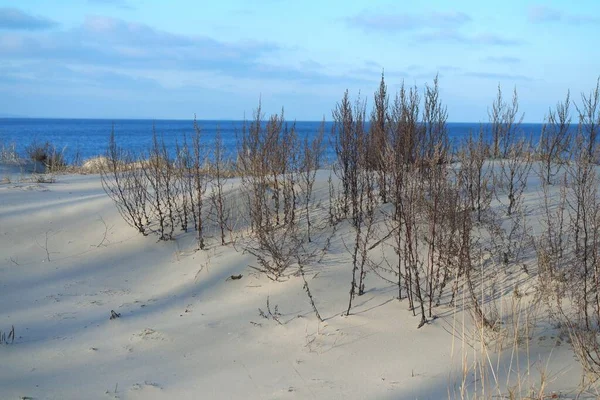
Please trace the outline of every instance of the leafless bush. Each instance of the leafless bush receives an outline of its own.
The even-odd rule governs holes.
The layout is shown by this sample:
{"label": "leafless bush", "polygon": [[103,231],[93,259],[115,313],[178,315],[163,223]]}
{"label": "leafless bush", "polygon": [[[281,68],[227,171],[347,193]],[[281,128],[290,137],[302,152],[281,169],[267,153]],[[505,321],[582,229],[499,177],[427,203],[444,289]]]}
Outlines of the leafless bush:
{"label": "leafless bush", "polygon": [[[259,265],[252,267],[274,280],[280,280],[287,276],[289,268],[297,264],[303,247],[302,236],[302,232],[296,223],[277,225],[273,223],[269,223],[264,220],[260,220],[260,223],[256,223],[250,239],[244,246],[244,250],[255,256]],[[254,201],[252,207],[265,207],[266,203],[262,200]],[[251,218],[255,218],[264,211],[256,210],[250,210]]]}
{"label": "leafless bush", "polygon": [[271,207],[263,207],[263,201],[269,206],[272,196],[268,196],[269,186],[268,177],[269,171],[268,166],[267,137],[262,125],[263,117],[260,102],[258,107],[255,111],[253,120],[249,123],[244,123],[242,131],[242,136],[237,140],[238,150],[237,162],[238,172],[242,179],[242,185],[249,212],[249,218],[252,231],[257,230],[265,220],[269,224]]}
{"label": "leafless bush", "polygon": [[83,159],[81,154],[81,150],[79,146],[80,145],[77,145],[72,159],[70,165],[73,169],[78,170],[80,170],[83,165]]}
{"label": "leafless bush", "polygon": [[16,149],[16,144],[14,143],[7,144],[3,142],[0,142],[0,163],[11,163],[18,162],[20,159],[19,155]]}
{"label": "leafless bush", "polygon": [[341,210],[345,218],[351,215],[353,224],[357,223],[358,201],[359,196],[358,189],[358,177],[361,166],[361,158],[360,149],[363,144],[359,142],[366,137],[364,122],[365,122],[365,111],[366,103],[359,95],[353,106],[351,103],[348,91],[346,91],[342,99],[333,111],[335,147],[337,159],[334,165],[334,171],[341,182],[342,186],[341,199],[342,197],[342,205]]}
{"label": "leafless bush", "polygon": [[536,239],[536,251],[538,262],[538,277],[541,288],[540,292],[552,307],[556,300],[564,297],[564,270],[562,266],[567,254],[569,244],[571,240],[568,223],[567,196],[567,177],[565,173],[558,194],[552,194],[550,186],[546,180],[542,180],[542,215],[541,219],[542,232]]}
{"label": "leafless bush", "polygon": [[506,265],[512,262],[518,262],[522,254],[530,244],[526,223],[524,201],[524,193],[527,187],[527,183],[533,162],[528,142],[520,140],[511,145],[507,151],[506,157],[499,161],[499,167],[493,170],[493,175],[496,197],[501,205],[490,220],[490,232],[496,248],[495,253],[502,256],[500,262]]}
{"label": "leafless bush", "polygon": [[405,195],[405,187],[407,183],[408,173],[413,160],[413,151],[408,151],[418,129],[419,98],[416,89],[411,88],[407,93],[403,84],[395,97],[390,116],[390,130],[387,137],[386,150],[386,164],[389,169],[390,183],[390,191],[389,195],[393,208],[390,216],[385,220],[392,242],[392,246],[398,258],[394,273],[397,277],[398,299],[402,299],[403,287],[406,287],[407,295],[412,309],[412,296],[410,291],[409,270],[403,271],[402,266],[407,264],[403,257],[407,255],[404,239],[406,221],[404,217]]}
{"label": "leafless bush", "polygon": [[559,173],[561,165],[564,163],[570,149],[571,141],[571,135],[570,126],[571,122],[570,109],[570,93],[568,92],[564,101],[557,103],[555,109],[550,109],[546,121],[543,125],[541,135],[538,146],[538,153],[543,165],[540,171],[541,176],[546,184],[552,184],[552,178]]}
{"label": "leafless bush", "polygon": [[100,164],[101,180],[103,188],[107,194],[114,202],[120,214],[129,225],[135,228],[144,235],[149,234],[149,229],[150,219],[148,215],[148,197],[147,182],[143,172],[134,162],[134,158],[123,150],[117,145],[113,128],[110,135],[105,162]]}
{"label": "leafless bush", "polygon": [[225,245],[226,231],[231,231],[229,224],[230,210],[226,207],[225,202],[224,186],[225,182],[225,168],[226,162],[220,128],[217,129],[214,142],[212,168],[211,169],[213,181],[211,187],[210,200],[214,216],[212,216],[219,229],[221,245]]}
{"label": "leafless bush", "polygon": [[247,189],[251,188],[252,202],[259,202],[269,192],[267,203],[273,207],[267,208],[255,206],[250,208],[264,213],[264,215],[251,217],[254,229],[263,222],[272,223],[268,220],[272,216],[276,225],[282,222],[288,222],[295,219],[295,206],[298,199],[295,190],[297,167],[297,140],[295,124],[290,127],[285,121],[283,111],[279,114],[272,115],[267,122],[263,123],[260,103],[252,121],[248,124],[244,124],[241,140],[238,144],[238,161],[239,171]]}
{"label": "leafless bush", "polygon": [[435,159],[438,164],[449,162],[449,141],[446,123],[448,118],[447,109],[440,100],[438,75],[435,76],[432,87],[426,84],[425,88],[422,121],[423,127],[420,134],[418,146],[419,152],[419,160],[426,160],[430,162]]}
{"label": "leafless bush", "polygon": [[[365,168],[364,160],[357,176],[357,188],[358,199],[354,202],[356,206],[355,215],[352,225],[354,230],[352,243],[350,246],[346,245],[347,250],[351,253],[352,259],[352,278],[351,282],[348,307],[345,315],[349,315],[354,297],[365,293],[365,279],[367,271],[366,268],[368,261],[370,245],[374,239],[374,228],[376,212],[375,185],[375,171]],[[366,141],[360,146],[361,150],[365,149]]]}
{"label": "leafless bush", "polygon": [[145,158],[137,159],[117,146],[113,129],[110,136],[106,159],[100,163],[102,185],[105,191],[113,201],[125,221],[144,235],[153,232],[158,233],[160,240],[170,240],[174,238],[176,226],[180,227],[182,231],[186,232],[190,223],[193,222],[199,248],[204,249],[204,216],[203,205],[205,192],[210,178],[206,166],[206,152],[202,142],[200,129],[194,120],[194,133],[190,148],[185,137],[182,146],[176,145],[176,158],[172,159],[163,139],[153,130],[152,144]]}
{"label": "leafless bush", "polygon": [[328,178],[328,193],[329,197],[328,208],[328,222],[330,226],[334,226],[338,223],[343,219],[342,200],[336,191],[336,188],[333,181],[332,177],[331,172]]}
{"label": "leafless bush", "polygon": [[304,195],[303,203],[306,221],[307,237],[309,242],[311,242],[311,205],[313,202],[313,190],[317,171],[320,166],[322,153],[322,145],[324,136],[325,124],[324,119],[317,134],[312,141],[309,141],[308,136],[304,139],[301,156],[299,175],[299,180],[300,188]]}
{"label": "leafless bush", "polygon": [[449,163],[449,145],[446,126],[447,112],[440,99],[437,76],[433,85],[425,88],[423,113],[419,116],[420,98],[416,88],[405,89],[403,85],[397,94],[389,114],[389,129],[386,139],[385,162],[388,169],[389,185],[389,197],[392,207],[385,221],[388,232],[375,245],[390,239],[389,243],[398,257],[397,267],[388,269],[396,276],[399,299],[405,289],[409,305],[414,314],[419,308],[421,320],[418,327],[423,326],[429,318],[434,318],[433,308],[439,304],[449,282],[455,277],[458,268],[460,227],[459,218],[463,216],[460,202],[458,181],[451,176]]}
{"label": "leafless bush", "polygon": [[206,149],[202,141],[201,134],[201,130],[194,117],[194,135],[192,141],[193,154],[192,173],[190,177],[193,183],[195,197],[193,202],[195,206],[193,211],[198,245],[201,250],[205,249],[203,206],[204,206],[204,196],[211,178],[203,168],[207,159]]}
{"label": "leafless bush", "polygon": [[[439,96],[438,76],[436,76],[432,87],[426,86],[424,97],[423,122],[424,126],[423,138],[419,146],[420,165],[425,183],[423,200],[424,215],[428,230],[425,237],[427,264],[424,274],[426,285],[425,290],[428,300],[428,317],[433,318],[432,310],[435,300],[440,298],[445,287],[442,277],[447,277],[452,267],[450,260],[452,252],[456,247],[453,242],[456,234],[456,225],[453,219],[456,209],[457,192],[455,184],[450,181],[449,169],[447,165],[449,154],[449,144],[446,124],[447,118],[447,111]],[[441,251],[450,251],[446,255]]]}
{"label": "leafless bush", "polygon": [[497,96],[493,103],[492,108],[489,112],[489,116],[491,125],[492,141],[492,157],[496,159],[501,158],[506,158],[509,154],[512,145],[517,138],[519,127],[523,119],[523,115],[519,116],[518,94],[515,87],[513,94],[512,101],[510,104],[504,101],[500,86],[498,86]]}
{"label": "leafless bush", "polygon": [[584,145],[589,159],[596,163],[600,162],[598,158],[598,138],[600,130],[600,76],[596,83],[596,87],[587,95],[582,92],[581,99],[582,103],[580,107],[576,106],[579,116],[578,134],[580,137],[579,145]]}
{"label": "leafless bush", "polygon": [[352,240],[345,244],[352,258],[352,278],[346,315],[349,315],[354,297],[364,293],[370,242],[374,240],[373,232],[376,210],[376,174],[379,179],[380,189],[386,190],[384,181],[386,174],[381,171],[383,164],[386,119],[388,114],[386,88],[382,77],[380,88],[375,97],[375,106],[372,116],[373,125],[369,133],[365,128],[365,110],[366,104],[359,94],[352,107],[347,90],[333,111],[335,143],[337,161],[334,170],[342,184],[342,216],[351,215]]}
{"label": "leafless bush", "polygon": [[452,280],[454,276],[460,274],[459,262],[460,241],[462,224],[459,220],[469,214],[467,198],[460,198],[460,181],[451,176],[449,167],[441,165],[444,152],[437,150],[430,162],[430,177],[425,187],[424,208],[424,214],[428,227],[428,232],[424,240],[427,248],[426,252],[428,265],[426,273],[428,305],[428,318],[434,317],[432,307],[439,305],[447,287],[448,282]]}
{"label": "leafless bush", "polygon": [[394,149],[394,157],[404,165],[408,166],[417,162],[419,137],[423,127],[420,120],[420,104],[421,100],[417,86],[406,89],[403,82],[401,86],[396,94],[391,113],[392,122],[389,143],[389,147]]}
{"label": "leafless bush", "polygon": [[387,136],[389,131],[390,118],[389,111],[389,97],[387,93],[387,86],[385,82],[384,75],[382,74],[379,88],[374,95],[374,106],[371,115],[366,159],[366,167],[376,171],[379,195],[383,203],[387,203],[388,199],[388,168],[385,164],[386,158],[385,156]]}
{"label": "leafless bush", "polygon": [[544,186],[545,231],[539,240],[538,261],[540,268],[540,282],[551,292],[549,304],[553,310],[553,315],[568,332],[575,353],[585,372],[597,379],[600,374],[600,346],[597,333],[600,329],[600,293],[599,289],[600,265],[600,176],[595,162],[598,156],[595,141],[595,125],[598,85],[589,97],[583,95],[583,106],[578,108],[579,118],[578,134],[575,139],[574,152],[566,169],[558,197],[558,201],[551,199],[548,187]]}
{"label": "leafless bush", "polygon": [[64,154],[64,148],[61,152],[52,144],[49,142],[41,143],[34,141],[27,146],[26,145],[25,151],[30,160],[43,164],[46,172],[50,172],[54,173],[66,170],[67,164]]}
{"label": "leafless bush", "polygon": [[[282,113],[271,116],[267,122],[263,124],[260,103],[251,123],[244,125],[241,139],[238,144],[238,165],[242,180],[242,192],[245,199],[245,207],[252,234],[244,244],[244,250],[254,255],[259,263],[254,268],[276,281],[289,276],[290,266],[308,265],[318,252],[318,243],[312,243],[307,239],[314,234],[314,225],[310,217],[314,176],[318,156],[314,151],[319,151],[319,138],[310,145],[306,144],[303,155],[298,153],[299,145],[294,125],[289,128],[285,122]],[[297,212],[299,207],[307,211],[306,217],[310,224],[310,230],[305,229]]]}
{"label": "leafless bush", "polygon": [[152,145],[147,156],[146,160],[142,161],[141,168],[145,178],[148,183],[148,194],[147,196],[150,209],[154,216],[158,225],[157,230],[160,240],[171,240],[175,229],[176,217],[174,200],[175,176],[171,161],[167,151],[163,140],[159,140],[157,134],[153,127],[153,132]]}
{"label": "leafless bush", "polygon": [[567,302],[559,300],[559,310],[568,329],[572,339],[575,352],[586,371],[596,376],[600,376],[600,345],[598,341],[598,331],[600,327],[600,292],[598,288],[600,273],[600,177],[596,168],[590,159],[587,147],[581,147],[580,155],[573,166],[568,169],[569,181],[567,192],[567,203],[569,210],[569,229],[573,234],[568,236],[571,240],[571,253],[565,256],[567,262],[562,266],[565,276],[565,280],[568,284],[565,293]]}
{"label": "leafless bush", "polygon": [[31,178],[33,182],[38,183],[54,183],[56,182],[56,178],[55,174],[51,173],[44,173],[40,174],[34,173]]}
{"label": "leafless bush", "polygon": [[421,275],[427,261],[423,257],[423,253],[420,248],[421,242],[421,238],[424,237],[426,228],[421,222],[419,217],[421,204],[420,201],[423,197],[423,189],[420,175],[416,168],[411,168],[407,173],[403,188],[403,192],[399,199],[399,204],[402,227],[402,237],[400,241],[402,249],[404,268],[406,279],[409,306],[413,311],[414,316],[417,305],[420,307],[420,312],[421,320],[418,327],[423,326],[427,320],[425,312],[425,296],[422,289],[423,279]]}
{"label": "leafless bush", "polygon": [[194,230],[197,230],[197,222],[194,211],[195,211],[193,180],[191,179],[193,168],[193,158],[187,141],[187,137],[184,136],[183,144],[181,146],[176,141],[176,157],[174,163],[175,181],[180,197],[175,203],[176,210],[181,230],[187,233],[189,224],[193,219],[194,223]]}
{"label": "leafless bush", "polygon": [[482,217],[489,208],[492,197],[491,183],[492,175],[486,157],[488,153],[486,144],[483,137],[483,128],[481,128],[478,137],[474,138],[471,131],[467,140],[458,152],[458,157],[460,164],[460,172],[459,176],[462,181],[461,184],[468,199],[471,210],[476,212],[476,218],[477,222],[482,222]]}
{"label": "leafless bush", "polygon": [[[441,151],[429,161],[427,179],[423,179],[422,168],[415,166],[406,172],[402,193],[399,200],[400,236],[394,239],[395,246],[399,246],[400,251],[396,250],[402,260],[404,267],[399,272],[404,275],[409,303],[414,315],[419,309],[421,320],[418,327],[423,326],[430,319],[435,317],[433,309],[440,304],[452,281],[456,282],[469,274],[471,269],[472,235],[471,213],[467,196],[461,196],[461,180],[450,175],[448,166],[440,164]],[[458,286],[453,285],[453,295],[449,302],[452,303]]]}

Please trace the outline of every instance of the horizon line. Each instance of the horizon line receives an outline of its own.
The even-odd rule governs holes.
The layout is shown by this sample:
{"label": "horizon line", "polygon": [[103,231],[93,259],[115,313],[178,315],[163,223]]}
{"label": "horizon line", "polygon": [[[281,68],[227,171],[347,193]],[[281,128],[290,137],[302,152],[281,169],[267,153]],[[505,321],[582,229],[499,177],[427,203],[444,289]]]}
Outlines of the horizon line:
{"label": "horizon line", "polygon": [[[87,120],[110,121],[189,121],[193,122],[195,118],[155,118],[133,117],[129,118],[125,117],[116,118],[96,117],[42,117],[20,116],[0,116],[0,120],[17,120],[21,119],[40,120],[79,120],[83,121]],[[195,121],[220,122],[238,122],[253,121],[250,119],[200,119],[196,118]],[[489,124],[492,122],[472,121],[446,121],[446,123],[453,124]],[[286,120],[286,122],[303,122],[320,123],[324,120],[303,120],[295,119],[293,120]],[[523,121],[522,124],[537,124],[541,125],[547,122],[542,121],[533,122],[527,121]],[[335,121],[325,119],[325,122],[333,122]],[[364,123],[370,123],[367,119]]]}

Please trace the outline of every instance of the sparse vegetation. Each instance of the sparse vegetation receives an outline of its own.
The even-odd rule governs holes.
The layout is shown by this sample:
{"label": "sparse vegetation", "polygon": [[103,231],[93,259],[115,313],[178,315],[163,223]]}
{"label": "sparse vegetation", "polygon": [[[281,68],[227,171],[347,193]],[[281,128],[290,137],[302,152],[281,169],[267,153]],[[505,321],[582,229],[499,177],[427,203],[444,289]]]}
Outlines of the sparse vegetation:
{"label": "sparse vegetation", "polygon": [[15,339],[15,331],[14,324],[8,332],[8,333],[0,330],[0,345],[5,344],[13,344]]}
{"label": "sparse vegetation", "polygon": [[28,157],[32,161],[40,163],[45,167],[45,171],[50,172],[59,172],[64,171],[67,165],[64,155],[64,149],[61,151],[57,149],[54,145],[48,142],[40,143],[34,141],[28,145],[25,150]]}
{"label": "sparse vegetation", "polygon": [[[184,143],[174,161],[155,133],[153,146],[146,158],[127,156],[117,148],[113,134],[102,175],[105,188],[128,223],[144,234],[156,232],[162,240],[176,239],[176,223],[184,233],[192,220],[201,250],[214,241],[203,232],[216,232],[214,242],[250,253],[256,260],[255,270],[278,282],[299,276],[317,320],[322,320],[306,274],[325,253],[340,224],[349,226],[342,238],[347,250],[351,274],[348,305],[343,314],[352,315],[353,299],[366,293],[368,274],[396,285],[398,300],[407,300],[409,309],[419,320],[419,329],[437,318],[436,308],[444,305],[471,313],[479,333],[469,339],[483,342],[480,357],[489,357],[488,336],[509,335],[513,352],[530,339],[532,326],[513,318],[525,312],[519,288],[515,286],[511,329],[507,329],[507,319],[494,302],[501,275],[535,274],[541,285],[526,309],[542,304],[571,336],[575,353],[586,371],[600,377],[600,347],[597,343],[600,316],[597,286],[600,228],[597,133],[597,90],[582,96],[577,136],[572,140],[570,122],[570,95],[550,111],[538,144],[525,140],[516,89],[509,104],[505,101],[500,87],[490,110],[490,123],[452,147],[448,137],[446,109],[440,99],[438,77],[423,89],[401,86],[391,102],[383,75],[367,125],[365,99],[352,100],[347,90],[332,112],[334,122],[330,140],[336,155],[328,186],[328,204],[322,207],[313,194],[325,134],[324,123],[312,139],[299,137],[294,123],[285,121],[283,111],[264,120],[260,104],[239,135],[235,171],[242,184],[231,188],[242,201],[229,201],[224,189],[227,179],[222,142],[218,135],[210,158],[197,123],[191,147]],[[481,389],[491,384],[496,396],[544,398],[545,370],[539,383],[518,381],[519,388],[485,380],[493,373],[482,358],[464,367],[481,375]],[[533,170],[539,171],[541,208],[532,210],[527,203]],[[539,210],[544,230],[537,232],[530,228],[531,215]],[[279,322],[278,309],[272,309],[267,299],[267,309],[259,314]],[[245,215],[244,224],[231,224],[230,215]],[[470,389],[463,379],[459,397],[464,398]],[[488,398],[490,394],[476,391],[476,398]],[[204,200],[210,205],[206,219],[203,209]],[[239,239],[227,242],[226,233]],[[380,248],[384,259],[373,254]]]}

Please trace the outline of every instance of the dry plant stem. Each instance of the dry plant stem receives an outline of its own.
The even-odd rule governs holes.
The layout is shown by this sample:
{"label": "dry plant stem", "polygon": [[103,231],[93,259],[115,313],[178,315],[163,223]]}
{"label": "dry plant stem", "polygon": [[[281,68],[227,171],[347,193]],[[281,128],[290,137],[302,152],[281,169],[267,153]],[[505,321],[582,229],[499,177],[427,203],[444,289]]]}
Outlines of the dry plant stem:
{"label": "dry plant stem", "polygon": [[105,221],[104,220],[100,215],[99,217],[99,221],[103,224],[104,228],[104,231],[102,239],[95,247],[100,248],[98,247],[107,246],[104,244],[107,239],[107,236],[109,228]]}
{"label": "dry plant stem", "polygon": [[0,331],[0,345],[5,344],[13,344],[15,339],[15,330],[14,325],[12,325],[7,337],[6,332],[4,332]]}
{"label": "dry plant stem", "polygon": [[224,200],[224,191],[223,193],[224,183],[223,169],[224,161],[224,150],[220,130],[217,126],[213,156],[214,164],[214,183],[212,187],[211,199],[213,206],[216,211],[216,217],[219,228],[221,245],[225,245],[225,233],[228,228],[228,221],[229,215],[225,207]]}
{"label": "dry plant stem", "polygon": [[313,200],[313,190],[316,177],[316,172],[319,167],[322,153],[322,146],[325,128],[325,121],[323,120],[317,135],[310,143],[307,137],[305,138],[302,151],[302,162],[300,168],[300,181],[304,195],[304,206],[306,218],[307,237],[309,242],[312,242],[311,233],[312,224],[310,215],[311,211],[310,207]]}
{"label": "dry plant stem", "polygon": [[259,308],[259,315],[266,319],[270,319],[276,321],[279,325],[283,325],[283,323],[278,319],[281,315],[278,310],[278,306],[276,305],[273,310],[271,309],[270,302],[270,296],[267,296],[266,305],[267,310],[267,314],[263,313],[265,312]]}
{"label": "dry plant stem", "polygon": [[153,127],[153,139],[148,160],[142,163],[142,170],[146,179],[149,184],[148,197],[150,200],[150,205],[153,212],[156,217],[158,225],[159,240],[169,240],[173,237],[167,232],[173,228],[168,226],[168,216],[166,208],[166,184],[164,181],[163,169],[168,161],[163,159],[161,149],[155,129]]}
{"label": "dry plant stem", "polygon": [[47,230],[49,231],[45,231],[44,238],[44,243],[43,245],[38,242],[36,238],[35,240],[37,245],[45,251],[46,255],[46,260],[47,262],[51,262],[51,254],[56,254],[55,252],[51,252],[49,249],[48,240],[49,242],[50,233],[56,234],[51,230]]}
{"label": "dry plant stem", "polygon": [[208,184],[208,177],[202,170],[202,166],[206,158],[205,154],[205,150],[201,140],[201,130],[194,118],[194,134],[192,143],[194,160],[193,165],[193,179],[195,191],[195,199],[197,226],[197,236],[198,248],[201,250],[205,250],[204,227],[203,208],[204,202],[204,197]]}
{"label": "dry plant stem", "polygon": [[304,283],[303,287],[309,299],[309,301],[314,312],[317,318],[320,322],[324,322],[316,306],[315,301],[309,287],[308,283],[306,279],[305,272],[303,267],[302,264],[299,264],[299,270]]}

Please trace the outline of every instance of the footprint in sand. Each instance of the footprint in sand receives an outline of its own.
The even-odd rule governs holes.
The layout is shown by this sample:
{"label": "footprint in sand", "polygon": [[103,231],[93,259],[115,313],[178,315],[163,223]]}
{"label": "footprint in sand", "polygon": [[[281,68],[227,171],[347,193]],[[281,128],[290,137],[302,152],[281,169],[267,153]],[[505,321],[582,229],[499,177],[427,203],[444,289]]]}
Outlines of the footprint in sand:
{"label": "footprint in sand", "polygon": [[146,381],[142,383],[137,383],[133,384],[129,390],[128,398],[136,399],[140,399],[155,398],[162,390],[162,388],[158,383]]}
{"label": "footprint in sand", "polygon": [[151,341],[164,341],[168,338],[163,334],[153,329],[149,328],[145,328],[145,329],[138,333],[132,335],[130,341],[134,342]]}
{"label": "footprint in sand", "polygon": [[139,383],[134,384],[131,389],[134,390],[142,390],[146,388],[151,388],[155,389],[162,390],[162,387],[158,384],[154,382],[145,381],[145,382],[141,384]]}
{"label": "footprint in sand", "polygon": [[52,319],[66,320],[69,319],[76,319],[77,312],[63,312],[61,313],[56,313],[52,315]]}
{"label": "footprint in sand", "polygon": [[101,294],[112,296],[125,295],[130,293],[131,291],[128,289],[105,289],[107,290],[102,290],[98,292]]}

